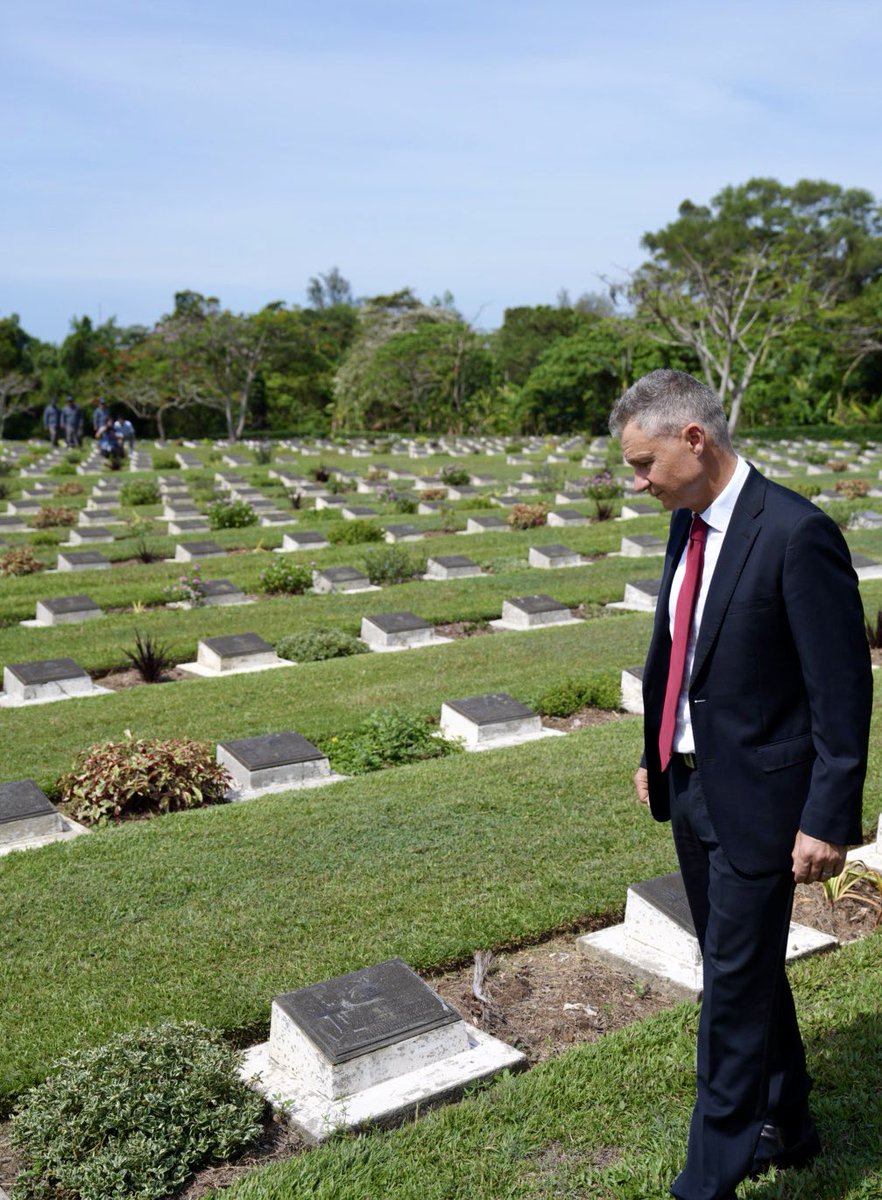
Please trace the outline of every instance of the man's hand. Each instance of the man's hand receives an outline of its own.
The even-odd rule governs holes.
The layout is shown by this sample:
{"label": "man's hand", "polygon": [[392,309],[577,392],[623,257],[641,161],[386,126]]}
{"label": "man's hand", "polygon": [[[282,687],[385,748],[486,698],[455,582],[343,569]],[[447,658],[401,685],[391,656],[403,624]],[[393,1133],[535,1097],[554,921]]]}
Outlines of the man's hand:
{"label": "man's hand", "polygon": [[644,767],[639,767],[634,776],[634,783],[638,800],[643,804],[649,807],[648,770]]}
{"label": "man's hand", "polygon": [[826,842],[799,831],[796,836],[792,854],[794,880],[798,883],[822,882],[841,873],[845,864],[847,847]]}

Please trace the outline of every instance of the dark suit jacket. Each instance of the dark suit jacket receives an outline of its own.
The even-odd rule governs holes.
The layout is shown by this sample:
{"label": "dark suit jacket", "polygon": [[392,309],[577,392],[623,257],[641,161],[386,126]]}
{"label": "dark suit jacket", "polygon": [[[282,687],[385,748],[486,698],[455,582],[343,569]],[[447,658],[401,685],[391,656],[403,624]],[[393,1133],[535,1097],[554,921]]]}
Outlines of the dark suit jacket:
{"label": "dark suit jacket", "polygon": [[[789,869],[796,830],[829,842],[847,845],[861,841],[861,803],[866,764],[872,694],[871,667],[857,582],[844,539],[833,521],[811,502],[769,480],[751,468],[732,515],[707,596],[689,687],[689,701],[700,777],[709,812],[722,848],[737,869],[750,873]],[[684,509],[673,513],[654,628],[644,674],[645,750],[651,810],[658,821],[670,818],[668,780],[661,770],[657,743],[671,646],[667,611],[672,579],[687,537],[691,513]]]}

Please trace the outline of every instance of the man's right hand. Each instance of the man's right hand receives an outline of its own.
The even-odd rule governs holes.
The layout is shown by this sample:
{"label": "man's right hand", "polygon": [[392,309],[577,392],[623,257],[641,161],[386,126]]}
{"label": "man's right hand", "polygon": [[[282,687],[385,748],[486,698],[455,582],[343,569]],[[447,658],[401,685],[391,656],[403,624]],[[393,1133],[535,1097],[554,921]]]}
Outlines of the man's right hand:
{"label": "man's right hand", "polygon": [[648,770],[644,767],[639,767],[634,776],[634,783],[638,800],[648,807],[649,803]]}

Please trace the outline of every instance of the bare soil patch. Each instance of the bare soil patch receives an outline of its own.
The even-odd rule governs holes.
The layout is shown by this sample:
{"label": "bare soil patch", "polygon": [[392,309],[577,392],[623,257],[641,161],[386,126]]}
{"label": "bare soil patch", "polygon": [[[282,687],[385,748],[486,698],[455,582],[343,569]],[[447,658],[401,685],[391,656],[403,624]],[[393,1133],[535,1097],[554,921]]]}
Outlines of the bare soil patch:
{"label": "bare soil patch", "polygon": [[476,636],[493,635],[497,631],[485,621],[459,621],[435,626],[435,633],[439,636],[459,640]]}
{"label": "bare soil patch", "polygon": [[547,716],[543,718],[543,725],[548,728],[570,732],[591,726],[604,724],[627,719],[634,719],[633,715],[620,710],[608,710],[586,705],[567,717],[553,717]]}
{"label": "bare soil patch", "polygon": [[[129,688],[143,686],[153,686],[145,683],[137,669],[131,668],[114,670],[102,675],[95,675],[95,679],[101,686],[116,691],[121,691]],[[171,666],[156,683],[163,684],[193,678],[189,674]]]}

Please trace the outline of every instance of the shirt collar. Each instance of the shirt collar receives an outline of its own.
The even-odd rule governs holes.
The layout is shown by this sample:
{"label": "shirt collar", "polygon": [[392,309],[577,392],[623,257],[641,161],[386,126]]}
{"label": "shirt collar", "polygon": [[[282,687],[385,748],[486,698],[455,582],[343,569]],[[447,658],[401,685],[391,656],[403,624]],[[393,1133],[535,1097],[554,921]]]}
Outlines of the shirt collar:
{"label": "shirt collar", "polygon": [[723,490],[700,515],[707,525],[715,531],[725,533],[727,529],[736,503],[749,474],[749,464],[739,454],[736,458],[736,465],[731,478]]}

